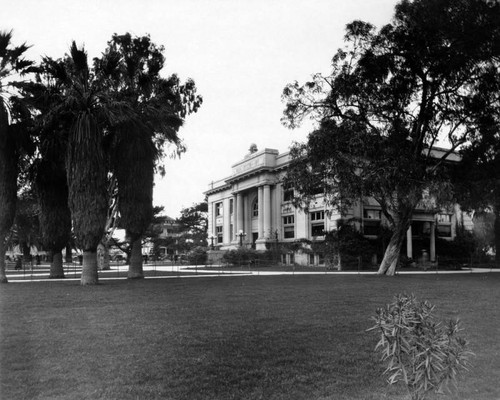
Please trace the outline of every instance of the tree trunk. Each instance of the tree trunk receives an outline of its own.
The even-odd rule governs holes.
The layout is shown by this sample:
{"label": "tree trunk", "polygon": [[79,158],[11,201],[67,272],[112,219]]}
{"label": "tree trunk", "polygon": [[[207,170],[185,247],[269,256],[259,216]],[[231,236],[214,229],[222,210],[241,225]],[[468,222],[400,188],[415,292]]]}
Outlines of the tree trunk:
{"label": "tree trunk", "polygon": [[144,278],[143,268],[142,249],[142,243],[140,238],[131,242],[131,252],[128,276],[129,279],[139,279]]}
{"label": "tree trunk", "polygon": [[81,280],[81,285],[94,285],[98,284],[98,279],[97,256],[97,251],[83,251],[83,260]]}
{"label": "tree trunk", "polygon": [[494,233],[495,253],[495,262],[499,267],[500,265],[500,206],[496,206],[494,210],[495,219],[494,224]]}
{"label": "tree trunk", "polygon": [[399,262],[401,249],[406,238],[406,234],[411,220],[409,216],[404,218],[395,219],[395,223],[394,230],[388,245],[385,251],[384,256],[377,273],[379,275],[384,275],[392,276],[394,275]]}
{"label": "tree trunk", "polygon": [[63,265],[62,258],[62,251],[55,251],[52,255],[52,259],[50,269],[49,279],[58,279],[65,278]]}
{"label": "tree trunk", "polygon": [[70,244],[68,243],[65,248],[65,262],[67,263],[71,263],[73,262],[72,255],[72,248]]}
{"label": "tree trunk", "polygon": [[0,283],[8,283],[8,280],[6,276],[6,269],[5,258],[6,252],[5,235],[0,235]]}
{"label": "tree trunk", "polygon": [[110,270],[110,262],[109,245],[108,241],[104,238],[100,243],[98,247],[98,266],[100,270]]}

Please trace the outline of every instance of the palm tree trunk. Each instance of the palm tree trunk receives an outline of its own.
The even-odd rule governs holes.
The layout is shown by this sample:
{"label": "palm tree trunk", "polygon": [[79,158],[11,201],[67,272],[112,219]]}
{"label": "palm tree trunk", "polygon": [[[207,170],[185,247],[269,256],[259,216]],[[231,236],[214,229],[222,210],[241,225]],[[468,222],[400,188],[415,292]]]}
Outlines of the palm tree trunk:
{"label": "palm tree trunk", "polygon": [[142,243],[140,238],[131,242],[131,252],[128,276],[129,279],[140,279],[144,278],[143,268],[142,249]]}
{"label": "palm tree trunk", "polygon": [[83,260],[81,280],[81,285],[94,285],[98,283],[98,278],[97,255],[97,251],[90,251],[86,250],[88,251],[83,251]]}
{"label": "palm tree trunk", "polygon": [[50,269],[49,279],[58,279],[65,278],[63,264],[62,259],[62,251],[55,251],[52,255],[52,259]]}
{"label": "palm tree trunk", "polygon": [[6,250],[7,248],[5,242],[5,235],[0,235],[0,283],[8,283],[8,280],[6,276],[6,267],[5,260]]}
{"label": "palm tree trunk", "polygon": [[494,234],[495,254],[495,262],[499,267],[500,265],[500,204],[494,208],[495,221],[494,222]]}

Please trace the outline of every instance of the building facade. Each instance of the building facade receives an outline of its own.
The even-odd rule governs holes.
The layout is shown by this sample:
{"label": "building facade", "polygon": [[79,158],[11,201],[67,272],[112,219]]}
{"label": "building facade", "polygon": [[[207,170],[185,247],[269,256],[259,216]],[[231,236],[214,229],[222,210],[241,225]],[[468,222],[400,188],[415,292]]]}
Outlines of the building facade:
{"label": "building facade", "polygon": [[[240,246],[251,247],[257,250],[266,250],[275,243],[290,243],[302,240],[313,241],[324,240],[325,232],[337,229],[339,219],[352,220],[366,237],[376,238],[384,221],[380,206],[375,200],[368,198],[361,200],[345,216],[327,208],[322,195],[317,195],[307,212],[296,208],[292,205],[293,189],[285,187],[282,182],[290,157],[288,152],[280,154],[276,149],[266,149],[249,154],[233,165],[230,177],[209,183],[209,189],[205,192],[208,202],[208,227],[209,245],[220,250],[236,249]],[[425,236],[429,238],[430,246],[426,250],[431,261],[436,259],[436,249],[435,245],[437,236],[451,241],[456,235],[457,224],[461,223],[467,228],[471,227],[471,219],[459,211],[458,206],[448,210],[429,211],[423,205],[415,210],[412,223],[408,231],[406,251],[408,258],[416,258],[420,255],[414,254],[413,246],[414,238]],[[323,261],[320,254],[299,254],[286,255],[283,261],[289,263],[321,265]]]}

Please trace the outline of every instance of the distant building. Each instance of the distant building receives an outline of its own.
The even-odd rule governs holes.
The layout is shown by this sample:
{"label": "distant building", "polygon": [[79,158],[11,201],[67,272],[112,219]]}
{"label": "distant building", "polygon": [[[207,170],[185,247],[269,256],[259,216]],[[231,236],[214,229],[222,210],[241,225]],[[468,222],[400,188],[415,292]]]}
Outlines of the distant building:
{"label": "distant building", "polygon": [[[175,246],[182,233],[182,227],[175,219],[165,215],[164,223],[153,225],[153,230],[157,235],[157,239],[160,244],[158,247],[159,256],[162,257],[171,256],[176,254]],[[143,246],[143,254],[148,255],[153,254],[154,243],[150,242]]]}
{"label": "distant building", "polygon": [[[281,153],[274,149],[266,149],[259,151],[251,152],[232,166],[232,172],[229,177],[210,183],[209,188],[205,193],[208,200],[208,228],[209,244],[221,250],[234,249],[241,245],[261,250],[268,248],[274,243],[289,243],[304,239],[312,241],[324,239],[325,232],[337,229],[337,220],[354,220],[359,230],[367,237],[376,237],[385,221],[379,205],[374,199],[366,198],[361,201],[344,216],[326,207],[322,194],[318,194],[307,212],[295,208],[291,203],[294,193],[292,188],[283,187],[282,180],[290,160],[289,152]],[[412,224],[407,233],[406,253],[409,258],[418,258],[413,252],[413,238],[426,236],[430,239],[429,259],[434,262],[436,255],[436,237],[452,240],[456,235],[457,224],[461,223],[467,229],[471,229],[472,223],[469,217],[461,212],[457,206],[450,210],[429,211],[420,205],[414,212]],[[324,262],[321,254],[304,254],[300,252],[288,255],[282,260],[287,263],[310,264],[318,265]],[[435,149],[436,156],[443,150]],[[449,157],[457,157],[453,154]]]}

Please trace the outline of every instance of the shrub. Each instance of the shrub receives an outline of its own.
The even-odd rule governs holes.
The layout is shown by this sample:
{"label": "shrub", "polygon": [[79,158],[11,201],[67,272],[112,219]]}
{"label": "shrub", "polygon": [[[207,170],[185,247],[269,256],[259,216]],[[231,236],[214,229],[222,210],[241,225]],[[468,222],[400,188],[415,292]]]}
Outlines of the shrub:
{"label": "shrub", "polygon": [[206,263],[207,257],[207,253],[205,248],[203,247],[196,247],[190,251],[187,255],[188,262],[191,264],[197,265],[201,265]]}
{"label": "shrub", "polygon": [[238,248],[238,249],[225,252],[223,256],[223,261],[233,265],[253,263],[259,257],[259,253],[255,250],[242,247]]}
{"label": "shrub", "polygon": [[433,314],[434,306],[427,302],[418,302],[414,295],[398,294],[392,303],[383,308],[377,310],[377,315],[372,318],[376,324],[368,330],[379,334],[380,339],[375,349],[380,351],[382,355],[381,360],[387,365],[384,374],[388,376],[388,383],[393,384],[402,380],[406,385],[412,400],[423,400],[429,391],[447,388],[450,382],[456,385],[458,373],[462,370],[467,370],[469,357],[472,353],[467,350],[468,343],[460,334],[459,320],[451,320],[444,324],[435,320]]}

